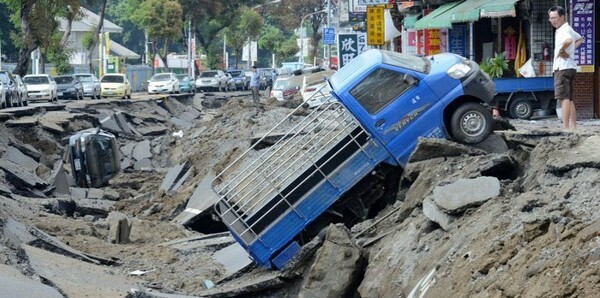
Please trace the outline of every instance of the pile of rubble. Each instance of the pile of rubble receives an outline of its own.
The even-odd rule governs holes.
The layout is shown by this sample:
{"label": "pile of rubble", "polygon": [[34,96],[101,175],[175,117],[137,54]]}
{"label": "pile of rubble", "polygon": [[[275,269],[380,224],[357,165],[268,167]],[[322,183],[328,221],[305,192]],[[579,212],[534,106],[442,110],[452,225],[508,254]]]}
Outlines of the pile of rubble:
{"label": "pile of rubble", "polygon": [[[0,158],[0,261],[0,288],[14,296],[32,296],[157,297],[213,296],[299,297],[441,297],[450,293],[457,297],[576,296],[590,297],[599,292],[600,240],[599,209],[600,138],[584,129],[579,134],[546,129],[536,130],[498,131],[485,146],[470,147],[439,139],[421,139],[400,179],[396,202],[375,217],[349,228],[332,224],[325,233],[309,242],[284,271],[257,268],[211,212],[216,196],[210,188],[214,176],[292,109],[278,103],[250,104],[247,92],[238,97],[224,98],[200,94],[195,97],[154,101],[77,102],[67,105],[68,112],[26,116],[38,122],[12,120],[0,137],[5,149]],[[96,126],[118,135],[123,171],[104,188],[73,188],[61,140],[71,132]]]}

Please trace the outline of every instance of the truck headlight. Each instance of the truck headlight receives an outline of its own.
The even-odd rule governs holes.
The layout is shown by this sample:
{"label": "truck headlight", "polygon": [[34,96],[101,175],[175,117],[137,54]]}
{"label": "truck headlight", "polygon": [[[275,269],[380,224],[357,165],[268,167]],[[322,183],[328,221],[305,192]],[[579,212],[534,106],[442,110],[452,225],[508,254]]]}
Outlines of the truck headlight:
{"label": "truck headlight", "polygon": [[460,79],[467,75],[468,72],[471,71],[471,67],[467,64],[463,62],[462,63],[458,63],[452,66],[448,69],[447,74],[451,77],[455,79]]}

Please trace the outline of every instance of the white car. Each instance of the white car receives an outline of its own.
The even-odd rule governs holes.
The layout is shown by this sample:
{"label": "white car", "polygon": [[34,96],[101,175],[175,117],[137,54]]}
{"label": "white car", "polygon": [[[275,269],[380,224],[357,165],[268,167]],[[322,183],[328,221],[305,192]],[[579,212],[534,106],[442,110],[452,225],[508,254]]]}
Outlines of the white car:
{"label": "white car", "polygon": [[5,107],[6,109],[6,90],[1,81],[0,84],[0,108],[4,109]]}
{"label": "white car", "polygon": [[23,79],[28,91],[28,96],[29,100],[40,100],[57,101],[57,86],[54,80],[50,75],[44,74],[39,74],[35,75],[26,75]]}
{"label": "white car", "polygon": [[210,90],[216,90],[221,91],[227,89],[227,78],[225,74],[222,70],[208,70],[202,72],[195,81],[197,90],[201,90],[205,89]]}
{"label": "white car", "polygon": [[177,77],[174,73],[162,73],[153,75],[148,82],[148,94],[167,93],[180,93],[180,88],[179,83],[180,83]]}
{"label": "white car", "polygon": [[328,78],[335,72],[329,71],[320,72],[309,74],[304,75],[303,82],[301,89],[301,94],[303,98],[303,101],[307,104],[309,108],[314,108],[328,102],[332,99],[330,93],[331,90],[329,85],[326,80]]}

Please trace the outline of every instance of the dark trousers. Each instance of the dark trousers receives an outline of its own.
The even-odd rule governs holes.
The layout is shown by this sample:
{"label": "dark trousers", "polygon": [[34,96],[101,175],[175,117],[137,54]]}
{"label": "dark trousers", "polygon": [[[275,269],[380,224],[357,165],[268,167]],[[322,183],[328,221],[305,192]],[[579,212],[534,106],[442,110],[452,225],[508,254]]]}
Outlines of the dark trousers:
{"label": "dark trousers", "polygon": [[259,87],[257,86],[253,86],[252,88],[251,86],[252,95],[252,99],[254,102],[258,102],[260,98],[259,89]]}

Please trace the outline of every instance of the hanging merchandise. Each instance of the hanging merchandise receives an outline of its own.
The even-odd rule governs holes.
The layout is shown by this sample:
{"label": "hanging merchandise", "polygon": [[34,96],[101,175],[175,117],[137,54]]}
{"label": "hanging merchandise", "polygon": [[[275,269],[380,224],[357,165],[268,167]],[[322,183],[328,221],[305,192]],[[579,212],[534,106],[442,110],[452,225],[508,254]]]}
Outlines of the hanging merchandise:
{"label": "hanging merchandise", "polygon": [[543,60],[546,61],[550,61],[550,51],[549,47],[547,43],[544,43],[543,48]]}
{"label": "hanging merchandise", "polygon": [[506,59],[510,60],[514,60],[516,56],[517,42],[515,35],[515,30],[510,26],[508,26],[504,31],[505,36],[504,37],[504,50],[506,53]]}
{"label": "hanging merchandise", "polygon": [[519,27],[519,35],[517,49],[517,53],[516,53],[514,66],[517,77],[521,76],[520,72],[520,68],[525,64],[527,58],[526,47],[525,35],[524,35],[522,26],[522,22],[521,20]]}

